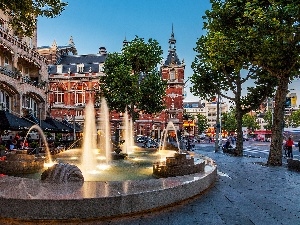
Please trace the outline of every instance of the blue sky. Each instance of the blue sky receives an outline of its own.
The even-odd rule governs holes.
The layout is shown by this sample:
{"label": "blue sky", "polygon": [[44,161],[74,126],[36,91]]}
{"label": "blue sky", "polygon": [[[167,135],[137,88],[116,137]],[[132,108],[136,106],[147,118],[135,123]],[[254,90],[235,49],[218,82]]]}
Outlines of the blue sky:
{"label": "blue sky", "polygon": [[[100,46],[105,46],[108,52],[120,52],[122,45],[123,39],[132,40],[136,35],[147,40],[150,38],[156,39],[161,46],[164,52],[163,57],[166,58],[168,51],[168,41],[170,37],[173,25],[176,41],[177,53],[180,60],[184,59],[186,64],[185,77],[189,77],[193,72],[191,68],[191,64],[195,57],[195,53],[193,49],[196,45],[197,39],[204,33],[202,16],[205,14],[205,10],[210,9],[210,5],[209,0],[124,0],[68,0],[69,4],[59,17],[50,19],[44,18],[38,18],[38,46],[51,45],[54,40],[60,45],[66,45],[71,35],[73,38],[79,55],[86,54],[94,54],[98,52]],[[189,91],[190,82],[188,86],[186,89],[187,95],[185,101],[194,101],[200,99],[192,95]]]}

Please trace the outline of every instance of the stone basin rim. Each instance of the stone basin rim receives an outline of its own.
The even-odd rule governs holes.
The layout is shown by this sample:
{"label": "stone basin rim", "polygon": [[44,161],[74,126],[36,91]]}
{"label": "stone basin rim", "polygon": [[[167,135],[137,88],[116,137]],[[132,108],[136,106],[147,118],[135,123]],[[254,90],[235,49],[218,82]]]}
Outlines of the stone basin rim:
{"label": "stone basin rim", "polygon": [[208,164],[205,171],[201,173],[181,176],[146,180],[108,181],[86,181],[81,184],[62,184],[44,183],[39,180],[35,180],[24,178],[20,178],[4,177],[0,178],[0,198],[2,202],[0,206],[0,218],[26,220],[57,220],[80,219],[89,219],[115,217],[143,212],[169,206],[198,195],[213,185],[217,176],[217,167],[212,160],[208,158]]}

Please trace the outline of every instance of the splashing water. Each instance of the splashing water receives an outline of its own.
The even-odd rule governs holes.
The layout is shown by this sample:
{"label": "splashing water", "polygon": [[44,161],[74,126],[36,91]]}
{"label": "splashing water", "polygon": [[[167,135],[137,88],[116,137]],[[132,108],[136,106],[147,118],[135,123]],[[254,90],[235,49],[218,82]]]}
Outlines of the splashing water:
{"label": "splashing water", "polygon": [[[94,106],[92,102],[88,103],[85,109],[85,116],[83,136],[82,154],[82,158],[81,163],[79,167],[84,175],[88,180],[89,174],[97,173],[96,168],[99,166],[98,159],[104,159],[100,157],[100,152],[104,153],[104,157],[107,165],[111,160],[111,142],[110,137],[109,116],[109,112],[106,101],[103,97],[101,102],[100,117],[100,128],[98,132],[97,132]],[[99,144],[97,147],[97,141],[98,140]]]}
{"label": "splashing water", "polygon": [[132,118],[129,118],[128,112],[126,111],[125,111],[123,119],[123,133],[125,141],[125,142],[122,147],[122,151],[127,154],[132,153],[134,146],[133,129],[133,125]]}
{"label": "splashing water", "polygon": [[159,151],[164,150],[165,150],[166,146],[165,145],[167,140],[168,132],[171,131],[175,131],[175,135],[176,141],[178,148],[179,154],[181,151],[178,138],[176,131],[176,129],[172,121],[169,121],[166,128],[164,129],[162,133],[162,137],[160,141],[159,150]]}
{"label": "splashing water", "polygon": [[42,139],[42,141],[45,146],[46,154],[46,158],[45,165],[50,166],[51,166],[55,163],[53,163],[49,148],[48,143],[46,139],[46,137],[43,132],[43,131],[40,126],[36,124],[37,125],[33,125],[28,131],[25,137],[24,142],[22,147],[24,150],[24,146],[28,136],[32,130],[37,130]]}

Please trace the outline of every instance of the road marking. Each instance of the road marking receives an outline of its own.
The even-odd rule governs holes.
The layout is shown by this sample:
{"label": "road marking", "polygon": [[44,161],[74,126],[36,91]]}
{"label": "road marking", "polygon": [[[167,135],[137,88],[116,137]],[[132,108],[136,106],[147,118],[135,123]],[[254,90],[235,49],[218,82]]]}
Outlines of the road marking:
{"label": "road marking", "polygon": [[246,149],[242,150],[245,152],[258,153],[264,153],[269,154],[269,150],[265,150],[255,149]]}

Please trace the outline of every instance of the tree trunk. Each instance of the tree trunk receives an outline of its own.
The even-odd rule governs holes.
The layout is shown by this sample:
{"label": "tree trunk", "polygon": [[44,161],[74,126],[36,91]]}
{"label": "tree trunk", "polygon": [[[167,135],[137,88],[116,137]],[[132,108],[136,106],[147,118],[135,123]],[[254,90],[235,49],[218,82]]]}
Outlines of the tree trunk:
{"label": "tree trunk", "polygon": [[238,156],[242,156],[243,154],[243,141],[242,122],[242,118],[243,116],[241,102],[240,103],[242,87],[241,79],[241,75],[239,74],[238,78],[236,80],[236,94],[235,98],[236,106],[236,110],[235,115],[237,123],[237,130],[236,151],[236,155]]}
{"label": "tree trunk", "polygon": [[241,107],[239,103],[237,101],[236,109],[236,113],[237,127],[237,132],[236,149],[236,155],[238,156],[242,156],[243,154],[243,139],[242,122],[242,118],[243,116],[240,109],[241,109]]}
{"label": "tree trunk", "polygon": [[281,76],[275,96],[275,104],[273,118],[272,132],[270,150],[267,164],[271,166],[281,166],[282,164],[282,147],[283,139],[284,117],[284,113],[286,96],[288,92],[288,90],[289,76]]}

